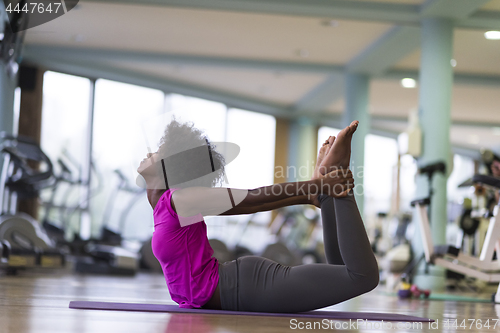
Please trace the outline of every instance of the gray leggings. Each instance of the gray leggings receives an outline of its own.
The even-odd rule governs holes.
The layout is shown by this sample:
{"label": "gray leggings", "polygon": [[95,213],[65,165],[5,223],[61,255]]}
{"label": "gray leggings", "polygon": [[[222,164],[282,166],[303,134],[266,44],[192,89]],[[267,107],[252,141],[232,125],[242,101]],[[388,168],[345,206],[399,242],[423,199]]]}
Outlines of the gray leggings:
{"label": "gray leggings", "polygon": [[314,264],[289,267],[261,257],[249,256],[219,265],[219,283],[222,310],[265,312],[303,312],[336,304],[370,291],[378,285],[379,279],[378,267],[367,236],[364,225],[353,196],[337,199],[322,194],[320,198],[325,251],[328,264]]}

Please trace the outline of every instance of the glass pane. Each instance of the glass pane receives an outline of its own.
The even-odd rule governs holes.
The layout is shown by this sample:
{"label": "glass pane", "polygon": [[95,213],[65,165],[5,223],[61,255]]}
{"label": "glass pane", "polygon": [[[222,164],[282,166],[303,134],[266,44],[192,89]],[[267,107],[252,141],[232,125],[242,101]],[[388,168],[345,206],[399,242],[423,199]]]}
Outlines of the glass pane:
{"label": "glass pane", "polygon": [[318,138],[317,142],[318,142],[316,154],[316,157],[319,150],[323,143],[327,140],[329,136],[337,136],[341,129],[334,128],[325,126],[323,126],[319,128],[318,133]]}
{"label": "glass pane", "polygon": [[14,100],[14,119],[13,130],[13,134],[16,135],[18,134],[19,122],[20,108],[20,104],[21,90],[18,86],[15,90],[14,95],[15,93]]}
{"label": "glass pane", "polygon": [[400,185],[400,195],[401,199],[400,204],[400,209],[403,211],[411,211],[412,209],[410,203],[416,199],[416,177],[418,168],[416,160],[410,155],[406,154],[406,155],[401,156]]}
{"label": "glass pane", "polygon": [[[148,121],[163,114],[164,100],[164,94],[160,91],[142,87],[100,79],[96,83],[94,119],[93,157],[99,179],[102,186],[102,190],[94,194],[91,201],[92,217],[92,236],[100,236],[101,227],[105,226],[116,232],[120,232],[124,238],[131,238],[143,240],[151,236],[153,228],[152,210],[147,200],[145,192],[137,193],[141,189],[134,184],[137,174],[136,170],[141,160],[146,157],[147,151],[146,136]],[[122,182],[115,170],[119,171],[125,177]],[[149,144],[156,145],[159,138]],[[152,150],[156,150],[155,145]]]}
{"label": "glass pane", "polygon": [[228,113],[227,130],[227,140],[240,146],[240,154],[232,163],[227,166],[227,174],[229,183],[232,187],[243,188],[254,188],[273,184],[274,178],[274,160],[276,120],[272,116],[236,109],[230,109]]}
{"label": "glass pane", "polygon": [[[195,128],[203,131],[212,142],[225,141],[226,137],[225,127],[226,125],[226,106],[220,103],[197,98],[184,96],[175,94],[171,94],[166,97],[166,109],[168,112],[164,115],[167,115],[166,121],[156,122],[162,124],[163,129],[173,116],[178,122],[192,122]],[[160,137],[163,132],[162,130]]]}
{"label": "glass pane", "polygon": [[375,135],[367,135],[365,142],[364,184],[364,201],[365,205],[364,209],[365,216],[373,218],[380,212],[390,212],[391,208],[393,189],[393,179],[395,179],[397,172],[397,165],[398,149],[396,140]]}
{"label": "glass pane", "polygon": [[[91,88],[90,81],[86,78],[47,71],[44,75],[42,115],[41,146],[43,150],[53,162],[55,175],[61,175],[62,169],[57,160],[61,159],[67,166],[72,173],[67,177],[76,181],[81,177],[81,167],[85,158],[90,96]],[[40,217],[51,221],[54,225],[66,228],[66,236],[79,232],[79,212],[77,208],[80,201],[80,186],[70,184],[66,182],[62,182],[54,189],[49,188],[42,191],[41,196],[43,203],[42,208],[47,207],[51,200],[51,196],[55,190],[53,204],[67,207],[54,208],[42,211]]]}
{"label": "glass pane", "polygon": [[[227,140],[240,146],[240,154],[234,161],[227,166],[227,176],[230,187],[249,189],[274,184],[274,161],[276,120],[273,116],[237,109],[229,109],[227,119]],[[232,236],[228,240],[228,244],[243,246],[254,252],[262,251],[270,240],[267,226],[271,219],[271,212],[262,212],[257,214],[233,216],[228,218],[234,227],[229,230],[233,231]]]}

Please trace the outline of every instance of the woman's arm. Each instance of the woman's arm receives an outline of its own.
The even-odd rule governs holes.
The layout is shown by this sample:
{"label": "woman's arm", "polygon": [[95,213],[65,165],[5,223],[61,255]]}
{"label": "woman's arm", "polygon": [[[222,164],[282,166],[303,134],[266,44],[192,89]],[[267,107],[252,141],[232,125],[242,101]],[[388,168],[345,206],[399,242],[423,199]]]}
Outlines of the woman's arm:
{"label": "woman's arm", "polygon": [[343,173],[337,170],[317,179],[307,181],[282,183],[250,190],[219,188],[187,188],[174,192],[172,199],[172,205],[180,216],[187,217],[201,214],[205,216],[210,215],[231,215],[246,214],[275,209],[291,205],[302,204],[311,204],[316,196],[323,193],[336,197],[342,197],[347,195],[347,191],[355,185],[350,171]]}
{"label": "woman's arm", "polygon": [[[303,195],[301,196],[297,196],[291,197],[268,203],[263,203],[263,204],[245,207],[246,206],[237,206],[226,211],[218,215],[230,215],[251,214],[259,212],[272,210],[294,205],[313,204],[315,205],[315,198],[318,196],[311,196]],[[320,207],[316,205],[318,208]]]}

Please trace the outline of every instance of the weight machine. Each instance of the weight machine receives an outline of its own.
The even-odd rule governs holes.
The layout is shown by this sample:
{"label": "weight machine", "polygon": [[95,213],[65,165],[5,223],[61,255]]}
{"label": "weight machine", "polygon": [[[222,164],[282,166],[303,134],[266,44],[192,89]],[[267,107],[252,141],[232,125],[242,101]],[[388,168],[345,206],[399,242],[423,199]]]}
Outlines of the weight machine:
{"label": "weight machine", "polygon": [[[500,253],[500,216],[498,202],[495,207],[493,217],[491,217],[486,236],[479,257],[476,257],[462,253],[459,249],[451,245],[434,245],[432,237],[428,215],[428,209],[430,209],[431,200],[433,192],[432,187],[432,177],[435,172],[445,172],[444,163],[440,162],[421,169],[422,173],[428,174],[430,194],[428,198],[417,200],[412,202],[412,206],[416,207],[418,216],[418,223],[422,239],[424,251],[424,257],[427,263],[437,265],[458,273],[488,282],[496,282],[500,283],[500,261],[494,255],[496,250],[497,257]],[[486,175],[475,175],[471,180],[475,183],[494,188],[496,191],[500,191],[500,179],[498,178]],[[500,284],[497,292],[493,295],[492,301],[496,303],[500,303]],[[422,170],[427,168],[427,172],[422,172]]]}

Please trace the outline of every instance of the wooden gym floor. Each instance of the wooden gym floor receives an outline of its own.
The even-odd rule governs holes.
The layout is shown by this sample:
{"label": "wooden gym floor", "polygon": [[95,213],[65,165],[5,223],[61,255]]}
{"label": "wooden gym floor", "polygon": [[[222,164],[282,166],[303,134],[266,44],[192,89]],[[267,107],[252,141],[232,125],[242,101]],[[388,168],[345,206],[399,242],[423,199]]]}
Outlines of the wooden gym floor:
{"label": "wooden gym floor", "polygon": [[[231,315],[202,315],[88,310],[68,309],[69,302],[73,300],[176,304],[170,299],[163,275],[141,273],[134,277],[115,277],[78,275],[61,270],[57,271],[33,272],[25,271],[15,276],[0,276],[0,333],[27,333],[90,332],[94,333],[131,332],[165,333],[169,332],[218,332],[222,333],[237,332],[254,332],[333,331],[335,326],[316,330],[310,329],[291,329],[290,318],[259,317]],[[500,323],[493,330],[494,320],[500,319],[500,306],[489,303],[479,303],[419,300],[400,300],[396,297],[386,296],[382,286],[370,293],[330,308],[332,310],[345,311],[388,312],[426,317],[438,320],[438,329],[429,328],[426,322],[422,328],[391,329],[392,332],[430,332],[455,331],[443,328],[443,320],[449,319],[470,320],[465,328],[458,327],[458,331],[483,332],[491,332],[500,331]],[[483,324],[490,318],[490,328],[478,329],[474,326],[469,328],[472,319],[481,319]],[[366,332],[389,332],[387,328],[365,327],[353,331]],[[342,321],[337,321],[338,330],[345,331],[341,327]],[[301,319],[307,326],[307,319]],[[488,297],[492,293],[480,295]],[[378,322],[370,322],[374,325]]]}

